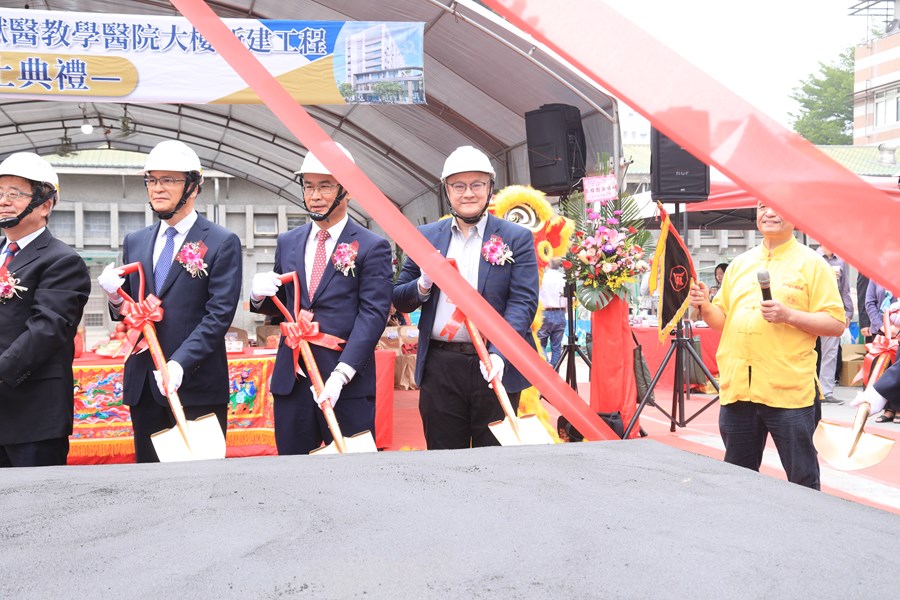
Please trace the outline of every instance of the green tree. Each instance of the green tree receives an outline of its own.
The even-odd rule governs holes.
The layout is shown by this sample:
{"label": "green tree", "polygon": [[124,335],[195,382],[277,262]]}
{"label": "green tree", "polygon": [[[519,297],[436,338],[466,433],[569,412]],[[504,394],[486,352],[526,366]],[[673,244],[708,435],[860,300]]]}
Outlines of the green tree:
{"label": "green tree", "polygon": [[349,101],[354,97],[355,93],[353,86],[349,83],[345,82],[338,85],[339,92],[343,97]]}
{"label": "green tree", "polygon": [[398,100],[404,89],[402,84],[394,82],[378,82],[373,85],[373,91],[380,96],[382,102],[387,102],[391,100]]}
{"label": "green tree", "polygon": [[819,63],[820,70],[803,81],[800,87],[795,88],[791,98],[800,104],[799,115],[791,114],[794,130],[813,144],[822,145],[833,145],[852,144],[853,102],[854,58],[854,49],[850,48],[841,54],[833,64]]}

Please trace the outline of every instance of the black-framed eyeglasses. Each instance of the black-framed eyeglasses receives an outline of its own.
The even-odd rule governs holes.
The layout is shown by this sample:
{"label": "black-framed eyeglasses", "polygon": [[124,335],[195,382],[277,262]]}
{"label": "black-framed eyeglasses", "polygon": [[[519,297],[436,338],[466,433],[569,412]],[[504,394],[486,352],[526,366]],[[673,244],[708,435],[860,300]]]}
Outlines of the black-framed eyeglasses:
{"label": "black-framed eyeglasses", "polygon": [[316,186],[310,185],[303,185],[303,192],[305,196],[311,196],[317,192],[323,196],[330,196],[337,192],[338,185],[327,183]]}
{"label": "black-framed eyeglasses", "polygon": [[455,194],[464,194],[467,188],[472,190],[471,191],[477,194],[482,192],[486,189],[489,182],[483,181],[476,181],[469,184],[458,182],[447,185]]}
{"label": "black-framed eyeglasses", "polygon": [[14,188],[7,191],[0,191],[0,200],[6,197],[9,201],[14,202],[21,197],[33,197],[33,194],[29,193],[25,193],[17,189]]}
{"label": "black-framed eyeglasses", "polygon": [[149,188],[158,184],[164,187],[173,187],[177,184],[185,182],[187,179],[178,179],[168,176],[158,178],[150,176],[145,176],[144,179],[145,187]]}

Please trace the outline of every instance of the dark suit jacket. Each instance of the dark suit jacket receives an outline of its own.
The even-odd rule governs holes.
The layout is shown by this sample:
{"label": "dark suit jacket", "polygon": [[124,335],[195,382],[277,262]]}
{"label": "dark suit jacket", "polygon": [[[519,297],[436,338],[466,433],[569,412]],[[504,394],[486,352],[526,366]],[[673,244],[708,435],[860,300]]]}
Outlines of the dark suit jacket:
{"label": "dark suit jacket", "polygon": [[72,434],[74,405],[72,360],[74,355],[74,338],[91,289],[91,280],[85,263],[75,251],[45,231],[13,257],[8,269],[27,290],[0,304],[0,425],[0,444],[18,444],[64,437]]}
{"label": "dark suit jacket", "polygon": [[[207,248],[204,260],[208,265],[207,274],[194,277],[178,262],[174,261],[159,296],[164,313],[162,321],[156,324],[156,330],[165,358],[179,363],[184,368],[184,379],[179,391],[180,400],[185,406],[226,404],[229,397],[229,381],[225,340],[225,334],[232,323],[240,297],[242,263],[240,241],[234,233],[212,222],[199,213],[197,220],[186,236],[185,243],[203,241]],[[148,350],[130,357],[125,364],[123,397],[126,405],[132,406],[138,404],[146,379],[157,403],[168,406],[168,401],[159,391],[152,372],[156,368]],[[126,235],[123,245],[123,263],[142,262],[144,271],[147,296],[153,291],[153,250],[160,223]],[[127,276],[123,289],[134,298],[139,293],[139,273]],[[113,318],[122,318],[114,310]]]}
{"label": "dark suit jacket", "polygon": [[[500,236],[513,253],[514,262],[503,265],[492,265],[482,258],[478,272],[478,291],[493,308],[534,348],[534,340],[530,329],[534,320],[538,304],[538,271],[533,236],[528,229],[489,214],[483,240],[488,240],[492,234]],[[393,292],[393,304],[400,312],[411,312],[421,305],[416,284],[421,271],[408,257]],[[415,380],[420,385],[422,380],[440,289],[435,285],[428,300],[423,304],[419,324],[419,338]],[[452,219],[447,218],[418,228],[444,257],[450,245]],[[518,392],[531,385],[505,357],[506,364],[502,383],[508,392]],[[504,356],[493,343],[488,343],[489,352]]]}
{"label": "dark suit jacket", "polygon": [[887,407],[890,410],[900,410],[900,363],[893,363],[881,376],[874,385],[876,391],[881,395],[888,400]]}
{"label": "dark suit jacket", "polygon": [[[346,340],[341,352],[311,344],[312,354],[325,381],[339,361],[356,369],[357,373],[341,392],[341,397],[375,397],[375,375],[374,350],[386,326],[392,286],[391,247],[385,239],[348,220],[336,244],[359,242],[354,273],[343,274],[335,269],[333,262],[329,259],[313,298],[309,299],[306,281],[305,247],[313,225],[309,224],[279,235],[276,249],[274,270],[279,273],[297,272],[301,287],[301,309],[312,312],[321,332],[334,335]],[[281,338],[271,381],[272,394],[289,395],[297,384],[310,388],[309,378],[297,380],[292,351]],[[295,292],[293,284],[284,284],[277,296],[292,312]],[[271,315],[282,314],[268,297],[259,307],[250,310]],[[306,370],[301,358],[298,363]]]}

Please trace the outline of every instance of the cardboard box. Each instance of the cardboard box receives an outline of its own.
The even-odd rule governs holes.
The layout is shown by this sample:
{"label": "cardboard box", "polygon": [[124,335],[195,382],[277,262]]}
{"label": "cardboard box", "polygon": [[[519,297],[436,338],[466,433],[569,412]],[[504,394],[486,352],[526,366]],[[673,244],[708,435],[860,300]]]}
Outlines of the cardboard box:
{"label": "cardboard box", "polygon": [[858,359],[848,360],[844,358],[842,365],[840,380],[840,386],[857,386],[861,387],[863,384],[861,378],[857,383],[852,383],[857,374],[863,366],[863,359]]}
{"label": "cardboard box", "polygon": [[384,344],[384,348],[393,351],[397,354],[400,354],[400,340],[398,328],[397,326],[390,326],[385,329],[381,337],[381,340]]}
{"label": "cardboard box", "polygon": [[842,358],[845,362],[849,360],[861,359],[865,357],[867,353],[867,350],[865,344],[841,344],[841,350]]}
{"label": "cardboard box", "polygon": [[400,343],[400,355],[416,355],[418,348],[418,336],[419,332],[416,326],[403,325],[398,327],[398,331]]}

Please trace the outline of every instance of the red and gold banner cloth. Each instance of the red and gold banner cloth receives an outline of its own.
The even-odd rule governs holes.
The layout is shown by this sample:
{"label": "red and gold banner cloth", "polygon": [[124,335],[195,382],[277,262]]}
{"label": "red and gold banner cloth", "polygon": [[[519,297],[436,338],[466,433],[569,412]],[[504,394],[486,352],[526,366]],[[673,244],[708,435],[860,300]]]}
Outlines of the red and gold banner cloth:
{"label": "red and gold banner cloth", "polygon": [[658,333],[660,341],[663,341],[689,307],[689,296],[691,284],[698,279],[690,254],[672,222],[660,203],[657,203],[660,216],[663,220],[661,231],[651,269],[649,284],[650,292],[659,291]]}
{"label": "red and gold banner cloth", "polygon": [[[70,440],[69,464],[85,464],[107,462],[132,462],[134,453],[133,434],[128,407],[123,404],[123,367],[121,359],[109,360],[87,353],[82,359],[75,361],[73,369],[75,397],[74,430]],[[275,356],[258,357],[243,355],[228,359],[230,381],[227,444],[229,457],[263,454],[275,454],[274,441],[274,421],[272,401],[269,391],[269,382]]]}

